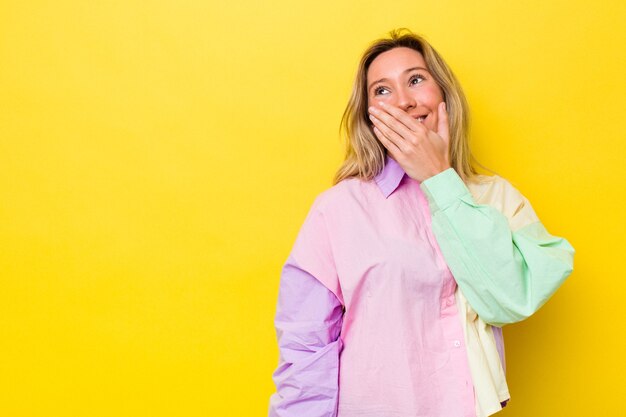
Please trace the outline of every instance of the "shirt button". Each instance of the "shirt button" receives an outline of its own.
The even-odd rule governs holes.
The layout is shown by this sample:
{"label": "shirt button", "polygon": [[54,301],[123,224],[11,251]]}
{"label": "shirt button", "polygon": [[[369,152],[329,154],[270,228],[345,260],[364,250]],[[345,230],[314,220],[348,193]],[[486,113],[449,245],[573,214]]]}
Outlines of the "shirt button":
{"label": "shirt button", "polygon": [[455,348],[456,347],[460,347],[461,346],[461,342],[458,340],[454,340],[453,344]]}

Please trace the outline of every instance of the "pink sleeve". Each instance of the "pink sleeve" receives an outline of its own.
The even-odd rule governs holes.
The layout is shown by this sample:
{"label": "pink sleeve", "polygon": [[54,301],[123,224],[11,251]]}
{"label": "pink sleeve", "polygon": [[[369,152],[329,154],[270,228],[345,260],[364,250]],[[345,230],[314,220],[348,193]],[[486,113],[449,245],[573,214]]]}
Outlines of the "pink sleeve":
{"label": "pink sleeve", "polygon": [[321,199],[319,196],[314,202],[300,230],[291,253],[291,255],[300,268],[308,273],[317,279],[337,297],[343,305],[345,305],[338,278],[331,245],[330,233],[333,232],[328,229],[324,216],[320,208]]}

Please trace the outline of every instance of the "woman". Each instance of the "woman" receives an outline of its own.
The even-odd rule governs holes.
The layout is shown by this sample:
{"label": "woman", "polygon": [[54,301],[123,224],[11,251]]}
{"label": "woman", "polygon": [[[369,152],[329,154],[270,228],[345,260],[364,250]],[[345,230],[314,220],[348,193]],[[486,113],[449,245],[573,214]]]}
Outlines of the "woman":
{"label": "woman", "polygon": [[525,197],[501,176],[478,175],[472,165],[468,141],[468,109],[461,87],[442,57],[421,37],[406,30],[398,30],[370,45],[361,59],[351,97],[341,122],[347,137],[346,157],[331,187],[316,197],[282,271],[275,323],[280,351],[280,363],[273,376],[278,391],[270,398],[270,416],[482,417],[498,412],[510,397],[504,375],[505,365],[501,326],[526,319],[546,302],[573,270],[574,248],[564,239],[548,234]]}

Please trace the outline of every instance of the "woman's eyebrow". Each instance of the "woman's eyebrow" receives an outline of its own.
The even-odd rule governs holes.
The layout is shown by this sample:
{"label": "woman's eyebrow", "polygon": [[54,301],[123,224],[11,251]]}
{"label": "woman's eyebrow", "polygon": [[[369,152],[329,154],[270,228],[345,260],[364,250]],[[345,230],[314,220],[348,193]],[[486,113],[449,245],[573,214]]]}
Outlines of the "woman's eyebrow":
{"label": "woman's eyebrow", "polygon": [[[419,67],[414,67],[406,69],[403,73],[407,73],[411,71],[420,69],[421,70],[428,71],[426,68],[417,66]],[[387,79],[385,78],[381,78],[381,79],[374,81],[368,86],[368,92],[370,88],[371,89],[372,86],[380,82],[387,81]]]}

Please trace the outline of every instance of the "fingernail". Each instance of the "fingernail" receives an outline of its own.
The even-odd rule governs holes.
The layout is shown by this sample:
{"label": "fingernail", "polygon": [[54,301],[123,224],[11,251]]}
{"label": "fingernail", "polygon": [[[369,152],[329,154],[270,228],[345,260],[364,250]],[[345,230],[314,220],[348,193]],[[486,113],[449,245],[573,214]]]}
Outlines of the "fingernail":
{"label": "fingernail", "polygon": [[379,110],[372,106],[368,108],[368,110],[373,113],[375,113],[379,111]]}

